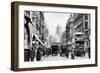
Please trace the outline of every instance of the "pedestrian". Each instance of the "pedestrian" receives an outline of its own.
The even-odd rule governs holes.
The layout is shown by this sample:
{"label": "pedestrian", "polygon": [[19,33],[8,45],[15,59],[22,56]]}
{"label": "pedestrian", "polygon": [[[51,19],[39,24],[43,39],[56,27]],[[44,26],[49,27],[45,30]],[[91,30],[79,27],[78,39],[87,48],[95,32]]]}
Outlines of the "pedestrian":
{"label": "pedestrian", "polygon": [[45,48],[44,46],[43,49],[43,56],[47,55],[44,53],[46,53]]}
{"label": "pedestrian", "polygon": [[74,59],[75,55],[74,57],[74,48],[72,48],[71,53],[71,59]]}
{"label": "pedestrian", "polygon": [[41,60],[41,54],[40,47],[38,47],[37,50],[36,60],[39,61]]}
{"label": "pedestrian", "polygon": [[89,60],[91,56],[90,53],[90,46],[88,49],[88,54]]}
{"label": "pedestrian", "polygon": [[31,61],[34,61],[35,55],[35,50],[33,46],[30,50],[30,55]]}
{"label": "pedestrian", "polygon": [[69,56],[69,49],[67,47],[66,54],[67,59]]}

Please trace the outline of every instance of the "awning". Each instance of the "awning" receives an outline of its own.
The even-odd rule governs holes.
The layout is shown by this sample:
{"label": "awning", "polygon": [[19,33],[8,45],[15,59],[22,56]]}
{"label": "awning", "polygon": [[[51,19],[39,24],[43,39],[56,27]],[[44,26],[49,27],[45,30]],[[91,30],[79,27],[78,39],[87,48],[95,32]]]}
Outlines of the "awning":
{"label": "awning", "polygon": [[43,45],[45,44],[40,40],[36,34],[34,34],[36,38],[36,40],[37,40]]}
{"label": "awning", "polygon": [[81,32],[75,32],[74,35],[78,34],[82,34],[83,35],[85,33]]}

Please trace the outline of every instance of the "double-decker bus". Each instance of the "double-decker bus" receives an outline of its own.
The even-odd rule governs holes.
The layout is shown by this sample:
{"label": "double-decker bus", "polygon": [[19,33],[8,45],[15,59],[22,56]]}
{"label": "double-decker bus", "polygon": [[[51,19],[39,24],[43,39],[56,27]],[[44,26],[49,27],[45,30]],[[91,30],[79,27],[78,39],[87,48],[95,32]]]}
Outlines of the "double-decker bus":
{"label": "double-decker bus", "polygon": [[73,41],[72,47],[74,50],[74,55],[77,56],[81,56],[81,55],[85,56],[85,52],[84,43],[84,33],[80,32],[76,32],[75,34],[74,32]]}

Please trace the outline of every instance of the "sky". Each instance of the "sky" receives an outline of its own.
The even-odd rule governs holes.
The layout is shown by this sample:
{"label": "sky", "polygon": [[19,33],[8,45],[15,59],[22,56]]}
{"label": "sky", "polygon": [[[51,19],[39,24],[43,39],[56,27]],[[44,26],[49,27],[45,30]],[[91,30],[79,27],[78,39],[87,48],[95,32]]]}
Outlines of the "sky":
{"label": "sky", "polygon": [[69,20],[70,13],[60,13],[48,12],[44,12],[45,23],[47,24],[47,27],[49,31],[49,35],[56,36],[54,37],[59,38],[57,34],[56,35],[56,30],[57,26],[60,26],[61,27],[60,30],[62,32],[66,31],[65,30],[66,25],[68,18]]}

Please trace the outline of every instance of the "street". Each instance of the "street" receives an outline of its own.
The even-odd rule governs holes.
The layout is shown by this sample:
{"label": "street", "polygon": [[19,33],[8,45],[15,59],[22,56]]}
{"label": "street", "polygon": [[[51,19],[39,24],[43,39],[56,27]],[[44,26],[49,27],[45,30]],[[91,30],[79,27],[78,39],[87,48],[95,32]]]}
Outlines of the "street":
{"label": "street", "polygon": [[[70,54],[68,58],[67,59],[64,55],[62,58],[59,54],[56,56],[50,56],[52,55],[48,56],[42,57],[41,61],[51,61],[49,60],[53,61],[54,59],[54,61],[59,60],[71,60],[71,56]],[[84,59],[88,59],[88,54],[86,52],[85,56],[75,56],[75,60],[81,59],[80,60]]]}

